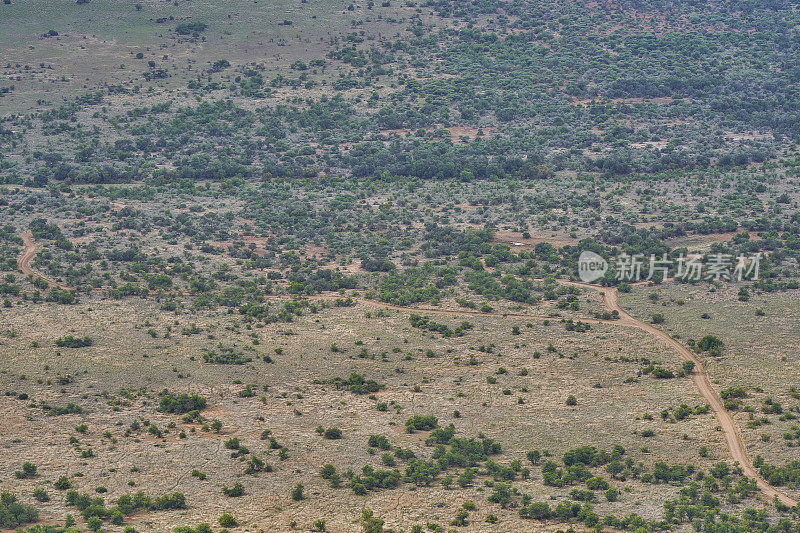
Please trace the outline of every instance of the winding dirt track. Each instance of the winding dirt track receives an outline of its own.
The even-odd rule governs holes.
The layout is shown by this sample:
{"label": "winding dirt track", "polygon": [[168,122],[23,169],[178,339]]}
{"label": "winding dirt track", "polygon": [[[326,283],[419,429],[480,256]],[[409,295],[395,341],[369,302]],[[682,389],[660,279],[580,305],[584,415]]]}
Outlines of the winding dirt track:
{"label": "winding dirt track", "polygon": [[[560,284],[584,288],[599,291],[602,296],[604,306],[607,311],[618,311],[619,320],[580,319],[581,321],[595,324],[600,323],[636,328],[650,334],[663,341],[679,354],[683,360],[693,362],[695,366],[691,376],[694,383],[713,411],[718,421],[733,460],[739,463],[747,477],[755,480],[763,495],[770,500],[776,498],[784,504],[793,507],[798,505],[798,501],[766,482],[756,470],[748,456],[740,435],[730,415],[712,386],[706,369],[696,354],[661,330],[634,318],[621,308],[618,302],[618,295],[616,287],[603,287],[584,283],[561,280],[556,280]],[[368,300],[356,299],[361,304],[388,309],[418,313],[443,314],[458,316],[479,316],[501,318],[517,318],[533,320],[546,320],[555,318],[517,314],[484,313],[462,310],[424,309],[390,305]],[[325,295],[323,299],[336,299],[342,296]]]}
{"label": "winding dirt track", "polygon": [[[607,321],[594,319],[581,319],[582,321],[595,324],[602,323],[637,328],[658,338],[675,350],[684,360],[693,362],[695,366],[691,376],[694,383],[713,411],[719,423],[732,457],[742,468],[746,476],[755,480],[763,495],[770,500],[776,498],[784,504],[793,507],[798,505],[797,500],[769,484],[759,474],[750,460],[734,422],[712,386],[706,369],[696,354],[661,330],[634,318],[619,306],[617,288],[563,280],[556,280],[561,284],[599,291],[602,296],[604,306],[607,311],[617,311],[620,319]],[[533,320],[550,320],[558,318],[506,313],[487,313],[463,310],[427,309],[392,305],[365,299],[357,298],[353,300],[363,305],[408,312],[458,316],[473,316],[503,318],[515,318]],[[18,258],[18,267],[24,274],[43,279],[49,283],[63,289],[72,288],[47,278],[30,267],[30,263],[41,248],[33,240],[31,232],[23,234],[25,248]],[[336,300],[343,297],[339,295],[316,295],[314,299]]]}
{"label": "winding dirt track", "polygon": [[35,244],[32,239],[32,234],[30,231],[22,235],[25,247],[17,260],[18,268],[26,275],[31,275],[37,278],[38,274],[30,266],[30,262],[40,250],[40,246]]}
{"label": "winding dirt track", "polygon": [[719,423],[732,457],[742,468],[745,475],[755,480],[759,488],[766,497],[771,500],[776,498],[784,504],[793,507],[798,504],[797,500],[769,484],[759,474],[754,467],[748,456],[740,435],[729,413],[724,407],[720,398],[712,387],[707,371],[702,363],[693,352],[663,331],[648,324],[635,319],[622,309],[618,303],[618,294],[616,288],[608,287],[600,287],[588,284],[564,281],[563,284],[577,286],[601,291],[603,298],[604,305],[610,312],[615,310],[619,313],[620,319],[613,322],[619,325],[638,328],[658,338],[667,344],[685,360],[694,362],[695,367],[692,373],[692,379],[699,391],[711,407]]}
{"label": "winding dirt track", "polygon": [[31,261],[41,249],[41,246],[34,243],[32,233],[29,231],[22,235],[25,247],[17,259],[17,264],[20,271],[27,276],[29,275],[36,278],[45,280],[49,284],[57,287],[63,290],[69,290],[72,288],[60,283],[41,274],[30,266]]}

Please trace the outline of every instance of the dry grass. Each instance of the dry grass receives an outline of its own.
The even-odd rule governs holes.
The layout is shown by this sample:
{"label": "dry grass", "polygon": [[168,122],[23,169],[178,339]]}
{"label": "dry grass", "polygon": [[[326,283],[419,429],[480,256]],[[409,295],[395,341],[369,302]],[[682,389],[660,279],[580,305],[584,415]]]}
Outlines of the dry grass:
{"label": "dry grass", "polygon": [[[654,313],[661,313],[667,318],[663,328],[683,341],[700,338],[708,333],[718,335],[725,344],[723,355],[718,358],[704,356],[704,362],[718,390],[733,386],[744,386],[750,388],[750,397],[743,403],[754,408],[753,417],[762,418],[761,407],[764,399],[771,397],[783,406],[784,411],[797,408],[799,401],[789,396],[789,388],[799,382],[797,345],[800,340],[796,325],[800,311],[800,299],[797,291],[774,294],[753,294],[748,302],[738,301],[738,284],[724,284],[718,289],[712,291],[708,284],[690,285],[665,284],[654,288],[637,288],[635,292],[621,297],[621,304],[639,318],[646,321]],[[794,456],[794,449],[787,447],[781,435],[797,424],[792,421],[780,421],[776,415],[767,416],[772,423],[755,428],[746,427],[751,415],[745,412],[737,412],[734,416],[751,457],[762,455],[769,463],[782,464]],[[654,292],[660,295],[656,303],[646,297]],[[765,316],[756,316],[756,308],[763,308]],[[762,441],[762,435],[769,435],[769,442]],[[708,313],[709,319],[700,318]]]}
{"label": "dry grass", "polygon": [[[461,436],[476,436],[480,431],[504,444],[501,462],[522,459],[529,449],[549,450],[557,457],[572,446],[622,444],[638,462],[696,463],[707,468],[727,453],[710,415],[695,416],[675,424],[660,422],[658,411],[701,401],[688,379],[624,381],[637,375],[639,363],[618,361],[619,356],[651,358],[676,369],[680,362],[644,332],[600,324],[587,333],[568,333],[555,321],[548,325],[488,317],[470,318],[476,328],[464,337],[449,340],[411,328],[405,312],[389,311],[384,318],[365,318],[363,307],[329,309],[300,318],[298,322],[248,330],[236,324],[236,318],[220,313],[176,316],[159,311],[153,302],[91,300],[75,306],[17,307],[3,312],[10,332],[0,346],[3,364],[2,389],[30,394],[28,402],[9,396],[0,397],[0,410],[10,430],[1,441],[7,452],[0,461],[4,490],[14,490],[27,500],[34,486],[44,486],[55,498],[42,506],[45,520],[60,520],[68,510],[49,484],[61,475],[84,474],[72,480],[82,492],[105,485],[109,501],[123,493],[139,489],[155,494],[176,490],[186,492],[191,507],[186,511],[143,515],[132,520],[139,530],[164,531],[177,525],[215,520],[223,511],[231,511],[252,531],[285,529],[291,520],[305,527],[318,518],[326,518],[330,531],[350,531],[362,507],[373,508],[389,525],[406,531],[413,523],[435,521],[447,524],[463,500],[474,499],[479,507],[472,529],[491,531],[530,529],[532,524],[485,501],[489,491],[479,484],[464,490],[445,490],[440,486],[411,490],[406,486],[361,497],[346,488],[330,490],[317,473],[329,461],[342,471],[380,462],[367,453],[368,434],[385,433],[393,443],[428,457],[424,433],[405,434],[403,422],[414,413],[435,413],[443,426],[453,421]],[[223,421],[223,435],[190,431],[186,440],[176,434],[191,427],[175,416],[156,413],[157,393],[164,388],[177,392],[196,391],[208,397],[212,406],[203,415]],[[622,514],[632,509],[650,519],[660,517],[662,500],[676,494],[677,488],[629,482],[614,485],[631,488],[617,504],[597,504],[598,512]],[[376,400],[399,403],[400,411],[377,412],[374,400],[314,384],[314,380],[346,375],[356,370],[387,385]],[[210,365],[201,362],[201,349],[218,344],[245,346],[254,330],[260,341],[255,353],[271,354],[276,364]],[[224,440],[234,435],[276,468],[276,472],[242,477],[244,465],[221,445]],[[133,438],[121,435],[137,416],[165,429],[171,420],[179,424],[161,440],[142,433]],[[544,487],[536,467],[531,480],[515,484],[536,499],[567,496],[569,490]],[[47,416],[39,409],[26,406],[33,400],[60,405],[72,400],[87,409],[84,415]],[[93,336],[95,345],[80,349],[55,349],[53,339],[68,333]],[[148,392],[117,412],[107,403],[124,387],[143,387]],[[281,462],[258,437],[263,429],[271,429],[280,443],[288,447],[290,458]],[[27,459],[39,464],[41,476],[33,481],[12,480],[11,474]],[[72,434],[95,451],[96,458],[80,460],[68,440]],[[248,494],[234,501],[221,495],[221,486],[244,482]],[[325,441],[313,431],[318,426],[342,428],[342,441]],[[305,484],[309,499],[292,503],[288,492],[297,481]],[[260,387],[254,398],[240,398],[235,394],[250,382]],[[47,381],[65,373],[74,376],[75,384],[60,386]],[[182,336],[179,330],[193,323],[206,331],[198,335]],[[171,339],[150,337],[147,320],[162,338],[168,324],[172,327]],[[704,444],[711,449],[711,459],[698,458],[697,449]],[[494,526],[481,521],[490,511],[502,519]],[[204,483],[188,474],[196,468],[209,474]],[[656,436],[645,440],[633,432],[654,428]],[[580,399],[577,407],[567,407],[563,402],[570,393]],[[78,435],[72,428],[85,421],[89,426],[87,435]],[[508,335],[514,323],[522,326],[521,336]],[[494,343],[492,355],[474,349]],[[102,436],[106,430],[119,440],[114,445]],[[655,422],[640,419],[645,411],[655,415]],[[497,384],[489,384],[486,377],[496,376]],[[466,365],[472,355],[480,364]],[[357,357],[364,348],[371,358]],[[551,342],[558,352],[545,350]],[[342,350],[331,352],[332,342]],[[437,356],[425,357],[428,348]]]}

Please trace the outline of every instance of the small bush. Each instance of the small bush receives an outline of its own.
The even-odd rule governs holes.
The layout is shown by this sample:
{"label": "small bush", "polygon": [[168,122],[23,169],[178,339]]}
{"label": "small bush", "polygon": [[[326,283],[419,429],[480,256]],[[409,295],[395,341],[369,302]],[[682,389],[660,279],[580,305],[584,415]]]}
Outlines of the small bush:
{"label": "small bush", "polygon": [[338,428],[329,428],[324,431],[323,436],[326,439],[333,440],[342,439],[342,431]]}
{"label": "small bush", "polygon": [[231,513],[223,513],[218,520],[220,526],[225,527],[234,527],[238,526],[238,523]]}
{"label": "small bush", "polygon": [[229,488],[227,486],[223,487],[222,491],[225,496],[233,498],[236,497],[242,497],[245,493],[244,486],[238,482],[233,485],[233,487]]}
{"label": "small bush", "polygon": [[291,492],[291,496],[292,500],[296,501],[300,501],[304,499],[304,485],[301,483],[297,483],[294,487]]}
{"label": "small bush", "polygon": [[55,344],[57,347],[74,348],[78,348],[91,346],[94,343],[90,337],[86,336],[82,338],[74,337],[72,334],[67,336],[56,339]]}
{"label": "small bush", "polygon": [[566,401],[566,405],[569,406],[576,406],[578,402],[577,403],[577,398],[573,395],[571,395],[567,397]]}
{"label": "small bush", "polygon": [[433,415],[421,415],[417,414],[408,419],[405,424],[406,428],[409,433],[415,430],[426,431],[434,429],[438,426],[438,418]]}
{"label": "small bush", "polygon": [[191,394],[184,393],[177,395],[166,391],[162,393],[159,410],[166,413],[179,414],[184,414],[193,411],[200,411],[206,408],[207,402],[205,398],[196,394]]}

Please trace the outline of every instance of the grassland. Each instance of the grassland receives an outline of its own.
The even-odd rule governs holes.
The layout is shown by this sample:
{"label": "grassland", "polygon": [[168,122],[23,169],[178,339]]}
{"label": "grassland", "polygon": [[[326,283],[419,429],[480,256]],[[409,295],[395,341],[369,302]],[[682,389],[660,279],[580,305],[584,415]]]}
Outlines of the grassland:
{"label": "grassland", "polygon": [[[197,533],[237,531],[619,531],[786,532],[800,528],[800,396],[797,365],[800,240],[797,65],[800,19],[795,3],[734,0],[670,3],[657,0],[601,2],[472,0],[380,1],[255,0],[155,2],[12,0],[0,4],[0,339],[0,527],[31,533],[98,531]],[[693,254],[762,257],[759,279],[676,282],[674,264],[663,283],[631,283],[616,275],[621,253],[647,258]],[[606,275],[589,285],[578,282],[578,256],[589,249],[610,262]]]}

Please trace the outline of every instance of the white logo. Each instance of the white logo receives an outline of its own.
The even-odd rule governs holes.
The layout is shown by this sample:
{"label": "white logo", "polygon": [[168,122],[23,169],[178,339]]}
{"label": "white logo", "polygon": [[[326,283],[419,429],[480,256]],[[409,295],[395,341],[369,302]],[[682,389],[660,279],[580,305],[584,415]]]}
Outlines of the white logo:
{"label": "white logo", "polygon": [[578,273],[581,280],[586,283],[590,283],[603,277],[608,269],[608,263],[603,257],[591,251],[584,251],[579,255],[578,268]]}

